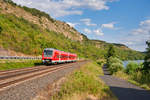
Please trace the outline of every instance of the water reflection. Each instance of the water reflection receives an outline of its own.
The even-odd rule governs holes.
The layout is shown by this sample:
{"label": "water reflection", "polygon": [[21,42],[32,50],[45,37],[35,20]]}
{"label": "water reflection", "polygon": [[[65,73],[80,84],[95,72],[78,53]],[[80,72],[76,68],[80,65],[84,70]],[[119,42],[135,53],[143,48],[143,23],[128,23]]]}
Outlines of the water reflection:
{"label": "water reflection", "polygon": [[132,61],[139,63],[143,63],[145,61],[143,60],[132,60],[128,61],[123,61],[123,64],[125,68],[127,64]]}

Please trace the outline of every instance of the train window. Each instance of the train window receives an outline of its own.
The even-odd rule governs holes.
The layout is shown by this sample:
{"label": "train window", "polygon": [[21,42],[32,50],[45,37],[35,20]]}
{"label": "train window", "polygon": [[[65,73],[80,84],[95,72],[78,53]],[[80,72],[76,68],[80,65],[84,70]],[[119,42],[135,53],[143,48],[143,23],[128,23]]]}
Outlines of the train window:
{"label": "train window", "polygon": [[47,57],[51,57],[53,55],[53,51],[51,50],[44,50],[44,56]]}

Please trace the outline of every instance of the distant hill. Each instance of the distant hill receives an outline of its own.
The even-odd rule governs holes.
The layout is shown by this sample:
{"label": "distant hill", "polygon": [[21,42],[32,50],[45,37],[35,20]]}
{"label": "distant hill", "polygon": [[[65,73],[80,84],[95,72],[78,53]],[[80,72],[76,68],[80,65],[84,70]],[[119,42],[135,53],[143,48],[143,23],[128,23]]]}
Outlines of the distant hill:
{"label": "distant hill", "polygon": [[129,49],[128,46],[124,45],[124,44],[112,43],[113,44],[116,46],[120,47],[124,47]]}
{"label": "distant hill", "polygon": [[[81,57],[91,59],[95,59],[93,60],[104,58],[107,53],[108,48],[111,43],[108,43],[104,41],[98,40],[92,40],[88,39],[85,35],[80,33],[75,29],[64,22],[59,21],[52,18],[49,15],[34,8],[31,8],[19,6],[11,1],[12,0],[1,0],[0,3],[0,48],[3,48],[3,50],[10,51],[10,50],[16,52],[15,55],[18,52],[22,54],[29,55],[41,55],[42,52],[44,48],[54,48],[62,50],[76,53]],[[117,56],[121,58],[122,59],[143,59],[144,55],[144,54],[137,51],[133,50],[122,44],[111,44],[115,47],[117,54]]]}

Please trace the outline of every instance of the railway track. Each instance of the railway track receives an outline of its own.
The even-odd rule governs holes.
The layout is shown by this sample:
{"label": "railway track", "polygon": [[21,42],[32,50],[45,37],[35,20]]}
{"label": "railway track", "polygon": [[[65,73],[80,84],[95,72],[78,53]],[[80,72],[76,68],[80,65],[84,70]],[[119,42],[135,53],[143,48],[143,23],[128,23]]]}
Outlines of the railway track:
{"label": "railway track", "polygon": [[48,73],[52,73],[57,71],[60,70],[71,67],[73,66],[71,65],[78,64],[80,63],[78,62],[74,63],[62,64],[59,65],[45,66],[34,67],[26,68],[12,70],[4,71],[0,71],[0,90],[4,89],[5,88],[9,87],[15,84],[17,84],[26,80],[34,78]]}

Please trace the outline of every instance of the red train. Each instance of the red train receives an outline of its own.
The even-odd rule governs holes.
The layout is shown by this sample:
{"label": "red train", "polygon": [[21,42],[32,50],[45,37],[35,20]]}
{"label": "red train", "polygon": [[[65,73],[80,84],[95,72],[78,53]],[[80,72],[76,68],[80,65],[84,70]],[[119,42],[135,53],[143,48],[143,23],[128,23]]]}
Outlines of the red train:
{"label": "red train", "polygon": [[45,48],[43,51],[42,56],[42,60],[44,64],[60,63],[71,62],[75,62],[77,59],[77,55],[75,54],[70,53],[66,52],[51,48]]}

